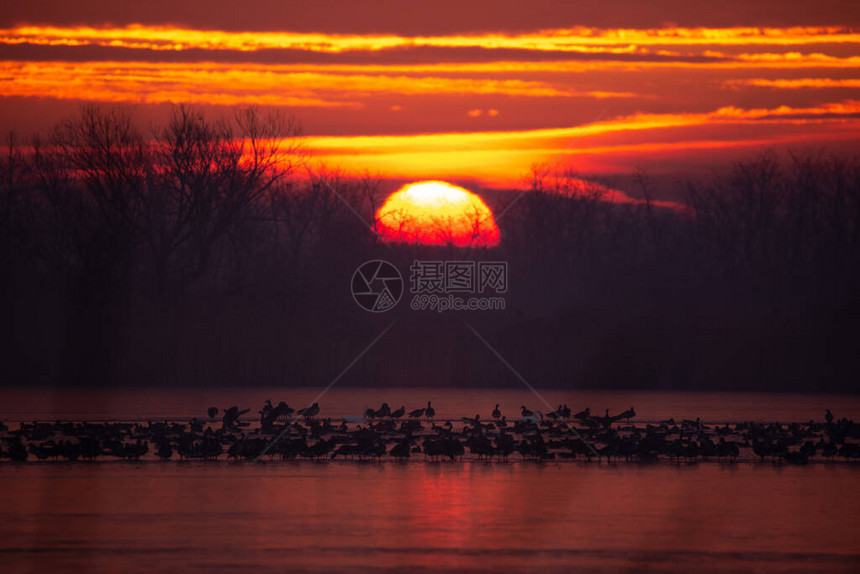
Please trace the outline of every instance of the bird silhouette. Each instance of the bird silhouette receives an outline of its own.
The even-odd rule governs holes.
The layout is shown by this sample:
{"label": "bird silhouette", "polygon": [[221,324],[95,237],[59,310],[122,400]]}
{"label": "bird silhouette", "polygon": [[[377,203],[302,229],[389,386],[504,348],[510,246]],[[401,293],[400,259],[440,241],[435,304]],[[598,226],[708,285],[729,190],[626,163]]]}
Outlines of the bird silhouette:
{"label": "bird silhouette", "polygon": [[320,408],[318,403],[314,402],[311,406],[300,409],[298,412],[299,415],[304,417],[307,419],[311,419],[315,417],[320,412]]}
{"label": "bird silhouette", "polygon": [[417,418],[436,415],[430,400],[425,408],[413,410],[405,421],[405,405],[383,418],[371,420],[374,410],[366,406],[360,417],[345,417],[332,426],[332,419],[314,419],[321,412],[318,402],[298,411],[302,418],[282,427],[285,432],[279,434],[274,424],[280,414],[293,411],[283,402],[275,406],[268,399],[262,407],[260,426],[239,419],[246,411],[233,406],[224,410],[224,426],[219,428],[217,415],[179,423],[167,421],[134,423],[116,421],[96,424],[70,421],[20,423],[17,431],[0,422],[0,459],[91,461],[104,455],[126,460],[189,459],[215,460],[225,453],[229,459],[255,460],[263,454],[271,458],[318,460],[324,458],[405,459],[414,453],[437,459],[443,457],[456,461],[465,451],[479,459],[503,459],[517,451],[526,459],[544,460],[553,458],[656,461],[660,458],[688,462],[716,457],[718,462],[732,463],[740,456],[798,464],[811,462],[818,454],[827,460],[839,455],[847,460],[860,458],[860,446],[853,442],[857,432],[854,422],[845,418],[837,420],[828,409],[826,423],[811,421],[786,424],[756,422],[708,425],[700,419],[664,420],[658,424],[632,423],[615,430],[613,423],[638,416],[633,407],[615,415],[591,416],[589,408],[575,415],[589,428],[580,430],[562,422],[570,411],[565,404],[544,419],[539,410],[521,406],[523,418],[509,423],[496,403],[492,421],[479,415],[448,420],[425,429]]}
{"label": "bird silhouette", "polygon": [[591,415],[590,414],[590,407],[588,407],[572,416],[574,418],[582,420],[588,419]]}
{"label": "bird silhouette", "polygon": [[401,460],[405,459],[410,457],[411,452],[411,448],[410,443],[408,439],[404,439],[397,444],[390,450],[389,454],[394,457]]}
{"label": "bird silhouette", "polygon": [[296,410],[288,406],[289,405],[284,401],[280,401],[278,405],[272,410],[272,414],[277,414],[276,418],[285,421]]}

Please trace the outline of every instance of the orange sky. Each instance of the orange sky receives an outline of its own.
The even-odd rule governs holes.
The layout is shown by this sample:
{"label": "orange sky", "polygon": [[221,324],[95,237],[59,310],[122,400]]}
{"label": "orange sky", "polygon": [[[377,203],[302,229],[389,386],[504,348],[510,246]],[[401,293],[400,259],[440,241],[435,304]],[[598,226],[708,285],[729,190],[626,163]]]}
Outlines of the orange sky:
{"label": "orange sky", "polygon": [[[698,11],[678,2],[675,12],[647,12],[633,2],[625,13],[591,8],[580,13],[549,0],[537,0],[528,16],[502,2],[502,13],[486,17],[465,8],[415,23],[399,12],[383,16],[353,11],[351,18],[300,2],[305,12],[271,12],[271,17],[236,16],[231,4],[212,2],[213,14],[188,15],[182,9],[142,12],[90,0],[75,14],[50,1],[35,2],[43,10],[16,8],[0,20],[0,125],[27,133],[45,128],[86,101],[135,103],[142,123],[160,121],[170,103],[189,102],[217,115],[243,103],[282,108],[297,116],[308,136],[306,146],[329,166],[403,179],[477,179],[490,186],[519,185],[531,166],[556,160],[586,173],[627,173],[638,168],[667,172],[704,168],[763,146],[851,151],[860,143],[860,41],[857,9],[840,2],[822,2],[815,19],[790,7],[772,15],[740,2],[728,2],[732,19],[701,4]],[[493,3],[476,2],[488,10]]]}

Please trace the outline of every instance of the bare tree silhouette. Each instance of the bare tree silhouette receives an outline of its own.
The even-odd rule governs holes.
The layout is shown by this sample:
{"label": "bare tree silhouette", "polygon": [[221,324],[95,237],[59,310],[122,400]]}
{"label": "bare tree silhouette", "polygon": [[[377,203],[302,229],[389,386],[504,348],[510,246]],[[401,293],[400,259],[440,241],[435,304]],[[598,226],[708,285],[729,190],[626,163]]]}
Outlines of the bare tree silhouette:
{"label": "bare tree silhouette", "polygon": [[[611,190],[565,170],[536,169],[524,192],[499,222],[503,239],[497,248],[482,247],[485,224],[477,208],[468,220],[469,247],[455,248],[448,221],[440,220],[425,231],[441,233],[449,246],[413,244],[411,213],[394,214],[393,244],[380,246],[378,210],[384,199],[382,182],[366,175],[358,178],[324,168],[309,171],[297,124],[288,118],[243,108],[227,119],[213,119],[189,107],[176,106],[164,124],[147,133],[136,127],[132,108],[88,106],[43,137],[25,144],[11,137],[0,157],[0,305],[7,327],[0,342],[0,383],[299,384],[329,376],[328,365],[352,360],[355,341],[374,337],[376,324],[353,303],[346,286],[356,267],[369,259],[388,259],[407,274],[413,260],[490,259],[508,263],[511,279],[504,311],[469,317],[528,378],[577,387],[847,389],[858,373],[854,352],[859,340],[852,319],[860,310],[860,162],[817,153],[765,154],[737,164],[723,175],[685,184],[686,209],[666,209],[645,173],[633,174],[641,201],[614,202]],[[376,384],[404,384],[405,377],[423,384],[503,384],[510,374],[451,334],[462,326],[457,317],[415,313],[400,304],[404,332],[362,360],[351,377]]]}

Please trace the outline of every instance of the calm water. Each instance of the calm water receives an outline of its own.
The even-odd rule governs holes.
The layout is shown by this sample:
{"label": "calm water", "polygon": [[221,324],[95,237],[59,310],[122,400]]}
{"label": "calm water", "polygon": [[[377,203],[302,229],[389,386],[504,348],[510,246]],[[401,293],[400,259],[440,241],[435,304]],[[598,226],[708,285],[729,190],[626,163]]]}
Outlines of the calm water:
{"label": "calm water", "polygon": [[[0,464],[0,563],[4,572],[57,571],[161,571],[226,569],[305,572],[505,572],[679,572],[855,572],[860,571],[860,466],[820,463],[801,467],[767,464],[679,464],[428,463],[415,456],[409,463],[301,462],[248,463],[130,462]],[[224,390],[61,394],[23,391],[3,394],[0,418],[101,418],[124,419],[202,415],[208,405],[258,407],[266,397],[299,405],[313,398],[313,390],[284,392]],[[550,393],[547,400],[581,408],[621,410],[634,405],[641,421],[701,416],[704,420],[818,420],[828,407],[837,415],[857,419],[858,397],[823,397],[744,395]],[[511,414],[521,404],[539,407],[533,395],[516,391],[412,391],[335,389],[321,401],[324,415],[358,414],[364,404],[418,407],[430,397],[440,418],[488,412],[497,401]]]}

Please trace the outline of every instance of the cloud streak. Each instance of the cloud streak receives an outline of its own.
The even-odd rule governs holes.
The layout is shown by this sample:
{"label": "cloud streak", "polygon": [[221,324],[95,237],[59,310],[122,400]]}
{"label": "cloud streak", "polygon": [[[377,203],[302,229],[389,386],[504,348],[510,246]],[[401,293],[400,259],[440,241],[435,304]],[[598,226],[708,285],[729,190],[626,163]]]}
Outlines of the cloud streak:
{"label": "cloud streak", "polygon": [[730,80],[724,83],[730,87],[749,86],[782,89],[803,89],[834,88],[860,88],[860,79],[853,78],[849,79],[817,78],[777,79],[751,78],[749,79],[740,79]]}
{"label": "cloud streak", "polygon": [[577,125],[609,107],[606,119],[593,126],[574,152],[580,158],[635,158],[668,153],[710,155],[713,150],[794,142],[814,124],[816,143],[841,142],[856,136],[860,79],[860,34],[841,26],[745,27],[576,27],[497,32],[435,34],[351,33],[210,30],[179,26],[130,24],[126,26],[11,26],[0,30],[0,85],[13,122],[19,115],[13,109],[44,109],[47,102],[95,101],[140,103],[144,106],[183,102],[215,107],[251,104],[284,108],[305,120],[310,146],[343,167],[400,175],[445,176],[477,175],[495,181],[517,177],[532,163],[566,148]]}
{"label": "cloud streak", "polygon": [[300,71],[288,66],[244,65],[207,63],[187,64],[140,62],[97,62],[77,63],[55,62],[0,62],[0,78],[5,96],[50,96],[55,98],[125,102],[156,103],[180,101],[222,105],[252,104],[292,106],[360,106],[356,99],[376,94],[429,95],[451,94],[500,95],[515,97],[583,97],[601,99],[635,97],[632,92],[581,91],[544,82],[515,79],[457,78],[414,75],[348,74],[317,71]]}
{"label": "cloud streak", "polygon": [[[810,125],[826,126],[834,123],[850,133],[860,128],[860,101],[850,100],[808,108],[779,107],[746,109],[730,106],[704,113],[635,114],[591,124],[587,134],[568,155],[577,162],[584,157],[605,155],[679,153],[692,150],[708,150],[767,145],[791,142],[812,141],[808,134]],[[514,181],[526,174],[530,166],[566,150],[568,142],[580,133],[581,125],[564,128],[512,131],[337,137],[309,137],[308,148],[348,170],[366,166],[405,177],[422,177],[435,173],[471,173],[499,183]],[[631,145],[629,136],[635,132],[648,132],[654,140]],[[763,137],[759,129],[764,124],[776,130],[772,136]],[[671,141],[661,141],[654,136],[661,131],[671,133]],[[735,138],[724,137],[726,127],[734,133]],[[737,128],[746,129],[744,133],[737,133]]]}
{"label": "cloud streak", "polygon": [[174,51],[190,49],[253,51],[268,49],[298,49],[317,52],[372,51],[418,47],[478,47],[490,49],[521,49],[539,51],[632,53],[644,46],[751,46],[755,45],[796,46],[811,44],[860,44],[860,35],[842,27],[772,27],[623,29],[606,29],[583,27],[544,30],[523,34],[485,34],[438,36],[360,35],[283,32],[204,30],[165,26],[130,25],[123,27],[93,27],[21,26],[0,30],[0,43],[73,46],[92,45]]}

